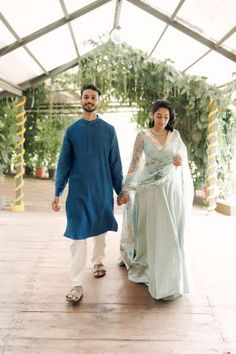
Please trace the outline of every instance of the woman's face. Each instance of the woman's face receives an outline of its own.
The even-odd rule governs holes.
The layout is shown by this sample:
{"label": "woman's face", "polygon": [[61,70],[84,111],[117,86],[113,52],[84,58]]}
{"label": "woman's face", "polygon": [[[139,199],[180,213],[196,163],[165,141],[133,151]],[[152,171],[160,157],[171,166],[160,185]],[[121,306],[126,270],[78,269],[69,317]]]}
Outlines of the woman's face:
{"label": "woman's face", "polygon": [[166,108],[159,108],[153,115],[154,125],[154,129],[159,130],[164,130],[168,123],[170,118],[170,114],[168,109]]}

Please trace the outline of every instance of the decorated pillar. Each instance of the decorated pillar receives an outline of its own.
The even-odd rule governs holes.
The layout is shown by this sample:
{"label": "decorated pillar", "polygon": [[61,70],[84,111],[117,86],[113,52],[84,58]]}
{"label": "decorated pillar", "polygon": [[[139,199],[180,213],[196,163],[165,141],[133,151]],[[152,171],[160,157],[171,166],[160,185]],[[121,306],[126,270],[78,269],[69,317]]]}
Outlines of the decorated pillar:
{"label": "decorated pillar", "polygon": [[25,140],[24,136],[25,130],[24,124],[26,120],[25,117],[25,111],[24,106],[26,101],[26,97],[21,97],[19,103],[15,106],[17,107],[16,124],[18,128],[17,136],[19,137],[19,140],[16,145],[16,160],[15,167],[16,171],[15,178],[15,198],[13,202],[12,209],[12,211],[24,211],[23,195],[23,188],[24,182],[23,178],[24,172],[24,144]]}
{"label": "decorated pillar", "polygon": [[218,152],[218,109],[214,102],[211,98],[209,103],[208,126],[208,139],[207,162],[207,179],[206,198],[208,205],[208,211],[213,211],[216,207],[216,199],[218,194],[217,181],[217,163],[216,159]]}

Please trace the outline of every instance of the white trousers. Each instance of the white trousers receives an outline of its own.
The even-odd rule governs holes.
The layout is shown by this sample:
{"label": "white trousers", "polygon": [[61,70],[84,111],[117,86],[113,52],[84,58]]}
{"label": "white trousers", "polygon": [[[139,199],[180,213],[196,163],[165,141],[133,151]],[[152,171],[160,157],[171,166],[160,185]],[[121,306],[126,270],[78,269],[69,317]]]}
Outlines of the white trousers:
{"label": "white trousers", "polygon": [[[70,247],[71,251],[71,266],[70,277],[72,286],[83,286],[83,281],[84,273],[86,265],[87,257],[87,239],[82,240],[73,240]],[[94,246],[93,251],[92,259],[91,260],[93,264],[101,264],[105,256],[105,248],[106,244],[105,239],[106,233],[93,237]]]}

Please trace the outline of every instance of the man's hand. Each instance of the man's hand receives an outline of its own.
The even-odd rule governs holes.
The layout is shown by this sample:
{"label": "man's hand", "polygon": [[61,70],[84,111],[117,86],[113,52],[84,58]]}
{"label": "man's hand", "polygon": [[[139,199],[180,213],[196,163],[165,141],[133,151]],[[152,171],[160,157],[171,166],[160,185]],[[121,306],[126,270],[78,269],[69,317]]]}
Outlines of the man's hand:
{"label": "man's hand", "polygon": [[123,204],[125,204],[129,202],[130,200],[130,199],[128,195],[121,195],[123,194],[117,196],[117,205],[120,206]]}
{"label": "man's hand", "polygon": [[53,202],[52,200],[51,206],[53,211],[58,212],[60,210],[61,206],[59,204],[59,197],[54,197]]}

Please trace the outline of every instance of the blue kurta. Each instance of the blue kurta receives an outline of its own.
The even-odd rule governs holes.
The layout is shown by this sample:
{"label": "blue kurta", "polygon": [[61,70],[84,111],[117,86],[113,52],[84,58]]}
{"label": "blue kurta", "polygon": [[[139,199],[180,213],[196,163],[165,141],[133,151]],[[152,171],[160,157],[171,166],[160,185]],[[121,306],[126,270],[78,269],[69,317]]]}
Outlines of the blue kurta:
{"label": "blue kurta", "polygon": [[72,239],[85,239],[91,236],[96,236],[110,230],[116,232],[118,227],[113,212],[113,188],[118,195],[120,193],[122,185],[122,168],[118,144],[116,134],[114,127],[101,119],[97,116],[95,120],[89,121],[82,118],[77,121],[68,127],[65,134],[58,163],[56,177],[56,197],[61,195],[68,181],[69,181],[69,188],[66,203],[67,226],[64,235],[65,236]]}

